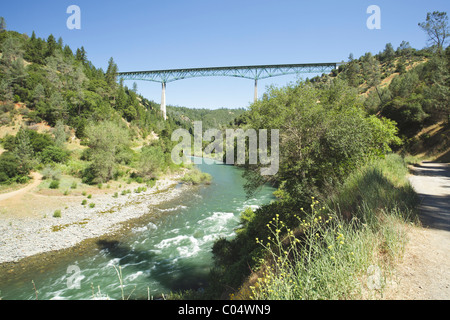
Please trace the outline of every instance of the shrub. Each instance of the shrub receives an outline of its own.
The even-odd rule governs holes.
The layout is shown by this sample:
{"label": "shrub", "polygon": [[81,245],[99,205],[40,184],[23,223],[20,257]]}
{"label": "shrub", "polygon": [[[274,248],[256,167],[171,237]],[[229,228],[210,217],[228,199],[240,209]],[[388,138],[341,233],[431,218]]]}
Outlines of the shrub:
{"label": "shrub", "polygon": [[39,153],[43,151],[45,149],[50,146],[54,146],[54,142],[52,138],[49,134],[42,134],[37,132],[33,130],[26,130],[29,136],[31,145],[35,153]]}
{"label": "shrub", "polygon": [[74,181],[71,185],[71,189],[76,189],[77,187],[77,183]]}
{"label": "shrub", "polygon": [[55,210],[53,214],[53,217],[57,218],[61,218],[61,210]]}
{"label": "shrub", "polygon": [[69,152],[61,148],[54,145],[51,145],[46,147],[45,148],[40,154],[41,161],[44,163],[49,163],[53,162],[58,163],[66,163],[69,157]]}
{"label": "shrub", "polygon": [[60,180],[61,176],[61,172],[57,169],[54,168],[50,166],[46,166],[42,171],[43,179],[49,179],[56,180]]}
{"label": "shrub", "polygon": [[27,175],[29,172],[24,172],[20,166],[19,159],[14,153],[10,152],[6,152],[0,155],[0,183],[7,183],[12,182],[16,178]]}
{"label": "shrub", "polygon": [[81,204],[84,205],[88,204],[87,203],[87,200],[85,199],[83,199]]}
{"label": "shrub", "polygon": [[146,180],[145,182],[147,186],[151,188],[155,185],[157,180],[155,179],[148,179],[150,180]]}
{"label": "shrub", "polygon": [[59,187],[59,181],[57,180],[52,180],[49,186],[50,189],[58,189]]}
{"label": "shrub", "polygon": [[95,203],[90,203],[89,206],[90,208],[94,208],[95,207]]}
{"label": "shrub", "polygon": [[186,173],[185,175],[182,179],[182,181],[186,183],[195,185],[205,183],[203,184],[208,184],[210,183],[212,178],[211,175],[202,172],[196,168],[195,168]]}

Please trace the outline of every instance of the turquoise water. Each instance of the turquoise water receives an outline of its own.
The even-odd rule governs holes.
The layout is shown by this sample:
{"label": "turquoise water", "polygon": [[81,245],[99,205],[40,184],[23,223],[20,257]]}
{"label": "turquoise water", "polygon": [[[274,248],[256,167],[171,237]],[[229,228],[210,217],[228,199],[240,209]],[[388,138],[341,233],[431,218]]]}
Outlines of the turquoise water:
{"label": "turquoise water", "polygon": [[[178,199],[148,210],[154,214],[124,236],[112,241],[97,241],[94,247],[85,251],[82,256],[66,254],[59,259],[56,264],[46,266],[44,260],[42,270],[26,270],[19,275],[13,275],[0,281],[0,296],[4,299],[36,299],[36,294],[31,279],[37,288],[39,300],[58,299],[89,299],[96,298],[127,299],[145,299],[149,297],[157,297],[164,293],[186,289],[200,289],[207,284],[207,277],[212,264],[211,248],[215,240],[221,237],[233,238],[235,229],[239,224],[239,214],[247,207],[255,208],[272,200],[274,188],[265,187],[248,200],[243,188],[245,180],[241,177],[242,171],[235,167],[217,163],[212,165],[198,164],[199,169],[210,174],[213,178],[211,185],[199,187],[185,193]],[[122,273],[120,278],[116,272]]]}

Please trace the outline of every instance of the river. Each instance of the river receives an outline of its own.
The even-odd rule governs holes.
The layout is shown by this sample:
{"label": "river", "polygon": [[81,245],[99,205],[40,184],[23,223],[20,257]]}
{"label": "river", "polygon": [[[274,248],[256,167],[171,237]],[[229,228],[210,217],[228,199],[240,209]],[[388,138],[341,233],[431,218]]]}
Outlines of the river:
{"label": "river", "polygon": [[165,293],[188,289],[200,290],[207,285],[208,274],[213,263],[211,249],[215,240],[221,237],[231,238],[235,235],[234,231],[239,224],[239,215],[247,207],[255,208],[273,200],[273,188],[266,186],[251,198],[247,199],[243,186],[245,182],[241,169],[220,163],[208,164],[198,164],[199,169],[212,175],[212,183],[186,192],[177,199],[149,209],[149,215],[133,226],[132,230],[112,240],[99,240],[80,253],[67,253],[58,258],[56,263],[46,265],[45,260],[40,267],[27,268],[19,273],[14,273],[0,280],[0,298],[7,300],[21,300],[36,299],[36,294],[39,300],[60,299],[76,300],[97,298],[122,299],[144,299],[160,296]]}

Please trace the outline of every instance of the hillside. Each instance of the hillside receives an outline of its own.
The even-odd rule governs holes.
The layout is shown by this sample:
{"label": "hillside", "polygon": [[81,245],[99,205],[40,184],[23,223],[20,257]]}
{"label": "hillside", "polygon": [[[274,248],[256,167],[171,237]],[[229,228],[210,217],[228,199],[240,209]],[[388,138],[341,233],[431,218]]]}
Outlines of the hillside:
{"label": "hillside", "polygon": [[8,186],[27,182],[31,171],[50,172],[44,178],[58,180],[61,175],[77,179],[78,183],[91,184],[102,184],[112,180],[145,182],[150,184],[161,175],[181,169],[169,159],[174,142],[170,139],[172,131],[179,127],[191,128],[193,120],[202,120],[206,128],[226,125],[244,110],[195,110],[169,106],[169,119],[164,122],[158,104],[136,93],[135,85],[132,90],[117,80],[118,67],[111,57],[106,71],[95,67],[88,59],[88,55],[83,47],[73,50],[60,39],[56,40],[52,34],[46,39],[37,38],[34,32],[31,37],[12,31],[1,31],[0,39],[0,184],[4,190],[8,190]]}
{"label": "hillside", "polygon": [[245,109],[242,108],[238,109],[231,109],[223,108],[211,110],[207,109],[200,109],[181,107],[167,106],[168,114],[178,123],[182,126],[188,128],[192,128],[194,121],[201,121],[203,130],[212,129],[219,129],[228,125],[241,115],[245,113]]}
{"label": "hillside", "polygon": [[450,163],[450,126],[444,121],[442,121],[425,127],[409,140],[405,151],[418,159],[429,160],[447,163]]}
{"label": "hillside", "polygon": [[277,200],[256,210],[245,210],[241,216],[241,226],[233,240],[221,239],[212,247],[215,259],[214,279],[222,289],[222,295],[235,299],[363,299],[380,298],[387,283],[379,283],[375,289],[370,280],[373,267],[377,266],[381,276],[387,278],[390,271],[401,257],[407,241],[407,226],[418,224],[417,207],[418,197],[408,181],[408,162],[413,160],[402,156],[415,155],[447,161],[450,105],[450,47],[438,53],[432,48],[415,50],[404,41],[396,51],[389,44],[378,54],[367,53],[358,59],[350,56],[349,61],[330,73],[279,88],[271,88],[243,115],[234,122],[239,128],[280,129],[280,168],[274,176],[263,176],[259,174],[260,165],[246,165],[247,190],[250,194],[264,183],[271,183],[277,187]]}
{"label": "hillside", "polygon": [[439,158],[448,151],[448,128],[450,113],[450,51],[448,47],[441,55],[433,53],[432,49],[426,49],[418,50],[411,48],[407,42],[402,42],[395,52],[391,44],[387,44],[384,50],[376,54],[368,53],[356,60],[350,55],[349,61],[330,74],[311,79],[311,82],[319,85],[328,83],[334,79],[341,79],[345,81],[356,90],[363,100],[364,106],[369,113],[395,121],[398,128],[398,133],[402,140],[401,151],[415,155],[435,156]]}

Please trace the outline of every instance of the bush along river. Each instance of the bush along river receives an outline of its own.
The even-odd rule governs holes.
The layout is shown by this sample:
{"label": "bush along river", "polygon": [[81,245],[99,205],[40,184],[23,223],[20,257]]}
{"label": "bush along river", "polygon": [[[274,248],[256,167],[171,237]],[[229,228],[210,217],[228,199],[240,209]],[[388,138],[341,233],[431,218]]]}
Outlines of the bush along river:
{"label": "bush along river", "polygon": [[133,224],[131,229],[113,237],[104,237],[92,240],[83,250],[67,250],[63,253],[55,253],[53,261],[39,256],[34,263],[25,264],[19,272],[3,272],[0,279],[0,298],[7,300],[20,300],[37,299],[41,300],[58,299],[76,300],[87,299],[145,299],[158,297],[165,293],[189,289],[200,290],[206,285],[209,272],[213,262],[211,250],[214,242],[221,237],[231,238],[235,235],[234,230],[238,227],[240,213],[248,207],[256,208],[273,200],[273,188],[266,186],[251,198],[246,197],[241,169],[217,162],[213,164],[201,164],[197,165],[201,171],[211,174],[212,178],[211,184],[190,189],[175,200],[156,206],[149,207],[149,214]]}

